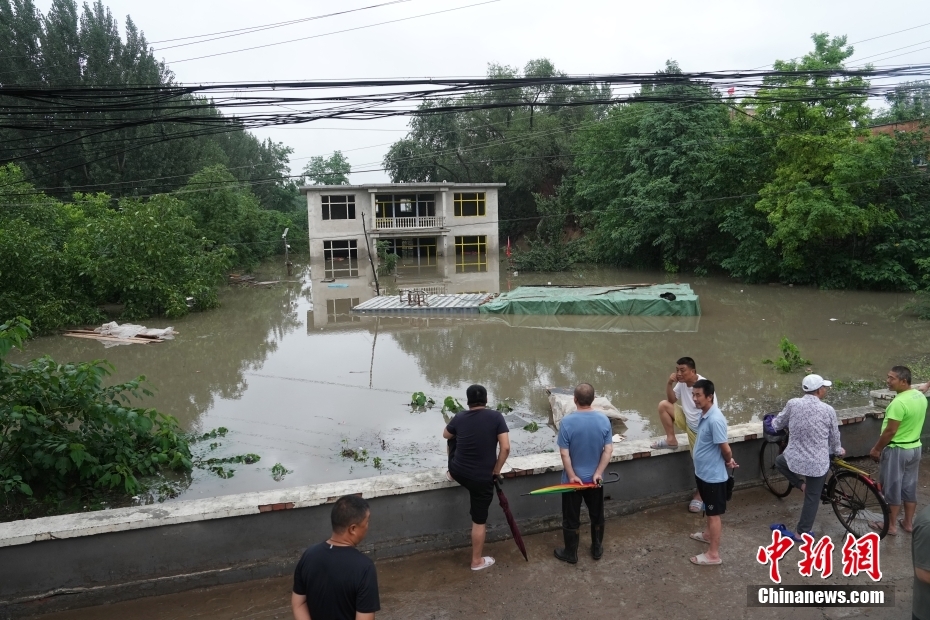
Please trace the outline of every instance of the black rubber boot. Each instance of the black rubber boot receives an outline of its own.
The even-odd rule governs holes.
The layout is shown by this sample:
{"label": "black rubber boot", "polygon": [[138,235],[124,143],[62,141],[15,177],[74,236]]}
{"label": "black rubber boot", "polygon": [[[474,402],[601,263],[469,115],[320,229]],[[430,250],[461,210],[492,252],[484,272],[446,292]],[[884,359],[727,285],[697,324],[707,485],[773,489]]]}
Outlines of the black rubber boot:
{"label": "black rubber boot", "polygon": [[576,528],[575,530],[563,529],[563,535],[565,547],[562,549],[555,549],[554,554],[557,559],[572,564],[576,564],[578,560],[577,550],[578,550],[580,539],[579,531]]}
{"label": "black rubber boot", "polygon": [[594,560],[599,560],[603,555],[603,545],[604,525],[591,525],[591,537],[592,541],[591,548],[591,553]]}

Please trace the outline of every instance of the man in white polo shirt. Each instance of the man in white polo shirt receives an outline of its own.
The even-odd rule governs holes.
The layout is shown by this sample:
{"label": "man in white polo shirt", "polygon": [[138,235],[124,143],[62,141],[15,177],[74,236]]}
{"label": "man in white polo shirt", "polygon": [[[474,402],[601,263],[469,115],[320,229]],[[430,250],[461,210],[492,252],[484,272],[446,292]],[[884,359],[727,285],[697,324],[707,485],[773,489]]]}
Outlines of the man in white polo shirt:
{"label": "man in white polo shirt", "polygon": [[[692,394],[692,388],[697,381],[705,378],[697,373],[695,361],[690,357],[683,357],[677,360],[675,373],[671,374],[666,385],[666,400],[659,402],[658,411],[666,436],[651,444],[651,449],[668,449],[675,450],[679,447],[676,435],[676,428],[686,432],[692,454],[694,449],[697,428],[703,412],[695,405]],[[701,512],[704,508],[700,492],[696,491],[689,505],[689,511],[695,513]],[[713,405],[718,406],[717,395],[713,394]]]}

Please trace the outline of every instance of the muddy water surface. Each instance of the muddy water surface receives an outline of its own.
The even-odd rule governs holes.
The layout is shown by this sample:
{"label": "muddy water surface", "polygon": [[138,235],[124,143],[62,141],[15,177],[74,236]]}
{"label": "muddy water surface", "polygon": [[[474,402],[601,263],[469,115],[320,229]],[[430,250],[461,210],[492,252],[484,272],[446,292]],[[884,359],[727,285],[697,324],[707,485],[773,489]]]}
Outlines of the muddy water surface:
{"label": "muddy water surface", "polygon": [[[440,403],[448,394],[463,400],[465,388],[474,381],[487,385],[492,403],[506,399],[514,405],[511,436],[515,456],[554,449],[554,433],[548,426],[549,407],[543,388],[589,381],[630,418],[625,434],[631,439],[660,433],[655,410],[675,360],[684,354],[696,358],[699,372],[716,382],[722,409],[732,424],[756,419],[798,393],[801,374],[783,375],[760,361],[777,355],[778,339],[787,335],[813,363],[813,370],[837,381],[880,381],[889,366],[930,355],[930,323],[917,321],[901,311],[908,295],[745,285],[722,278],[682,278],[699,294],[703,315],[698,318],[544,317],[360,317],[347,314],[348,307],[373,295],[366,277],[333,283],[320,282],[305,268],[291,280],[274,286],[223,290],[221,308],[175,321],[149,320],[149,327],[174,326],[181,334],[172,342],[104,348],[100,342],[56,336],[37,339],[29,344],[29,355],[49,354],[60,360],[108,359],[117,366],[117,380],[144,373],[157,395],[145,402],[177,417],[188,430],[202,432],[222,426],[230,430],[213,451],[205,441],[197,448],[205,457],[257,452],[262,460],[254,465],[233,465],[234,476],[225,480],[198,469],[182,499],[329,481],[438,466],[445,464],[444,419],[438,408],[414,412],[408,404],[412,391],[423,391]],[[664,274],[593,268],[558,274],[408,272],[387,287],[443,286],[450,291],[493,291],[537,283],[606,284],[667,281]],[[868,390],[850,389],[829,396],[837,407],[866,404]],[[259,269],[257,280],[288,279],[275,264]],[[275,483],[270,469],[278,462],[292,472]],[[525,421],[539,424],[536,433],[521,429]]]}

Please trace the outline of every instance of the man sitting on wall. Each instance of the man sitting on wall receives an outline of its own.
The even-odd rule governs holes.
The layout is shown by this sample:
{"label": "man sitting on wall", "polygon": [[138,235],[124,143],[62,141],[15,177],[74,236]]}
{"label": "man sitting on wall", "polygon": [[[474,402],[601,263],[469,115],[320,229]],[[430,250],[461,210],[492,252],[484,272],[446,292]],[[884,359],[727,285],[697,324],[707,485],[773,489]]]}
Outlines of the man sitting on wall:
{"label": "man sitting on wall", "polygon": [[[667,398],[659,403],[658,412],[666,437],[651,444],[651,449],[678,449],[678,444],[675,429],[685,431],[693,454],[697,427],[702,413],[694,403],[691,391],[696,381],[705,379],[696,372],[696,362],[690,357],[682,357],[676,361],[676,371],[670,375],[665,388]],[[704,509],[700,493],[696,491],[689,505],[689,512],[698,513]],[[717,398],[714,394],[713,404],[717,405]]]}
{"label": "man sitting on wall", "polygon": [[372,620],[380,607],[376,569],[371,559],[355,548],[366,537],[370,520],[369,504],[359,496],[349,495],[338,498],[331,512],[332,532],[330,539],[307,548],[295,569],[292,599],[292,610],[295,620]]}
{"label": "man sitting on wall", "polygon": [[452,478],[469,491],[470,499],[472,553],[471,568],[476,571],[484,569],[494,564],[494,557],[482,556],[489,507],[493,497],[493,480],[500,472],[510,452],[509,430],[501,413],[487,408],[487,391],[482,385],[471,385],[466,392],[469,409],[456,414],[443,431],[443,436],[446,440],[455,439],[454,451],[449,464],[449,472]]}

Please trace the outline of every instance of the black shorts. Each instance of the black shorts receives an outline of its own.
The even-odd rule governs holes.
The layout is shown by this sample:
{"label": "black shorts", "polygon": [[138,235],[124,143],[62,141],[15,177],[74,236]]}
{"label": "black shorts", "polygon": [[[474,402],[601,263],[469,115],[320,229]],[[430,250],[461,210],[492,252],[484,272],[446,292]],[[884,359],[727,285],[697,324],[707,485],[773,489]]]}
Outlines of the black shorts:
{"label": "black shorts", "polygon": [[493,481],[478,481],[462,477],[450,472],[454,480],[469,491],[470,497],[470,513],[473,523],[480,525],[486,524],[488,517],[488,510],[493,498]]}
{"label": "black shorts", "polygon": [[711,483],[706,482],[695,476],[697,484],[697,488],[705,507],[704,511],[706,516],[716,516],[724,514],[726,510],[727,492],[727,482]]}

